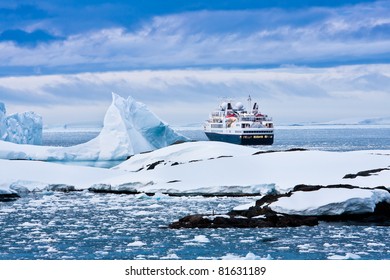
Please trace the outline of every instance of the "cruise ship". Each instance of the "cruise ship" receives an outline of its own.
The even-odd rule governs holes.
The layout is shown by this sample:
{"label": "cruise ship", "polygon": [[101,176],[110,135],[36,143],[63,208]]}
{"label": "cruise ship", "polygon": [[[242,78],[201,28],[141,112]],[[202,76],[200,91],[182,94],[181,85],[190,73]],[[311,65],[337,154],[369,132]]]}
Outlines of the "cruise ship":
{"label": "cruise ship", "polygon": [[209,140],[214,141],[220,141],[243,145],[272,145],[274,140],[274,127],[272,119],[259,111],[259,105],[255,102],[252,107],[251,97],[249,95],[248,100],[248,110],[244,107],[243,103],[238,102],[233,105],[232,101],[225,101],[221,103],[219,107],[211,113],[208,120],[204,124],[204,131]]}

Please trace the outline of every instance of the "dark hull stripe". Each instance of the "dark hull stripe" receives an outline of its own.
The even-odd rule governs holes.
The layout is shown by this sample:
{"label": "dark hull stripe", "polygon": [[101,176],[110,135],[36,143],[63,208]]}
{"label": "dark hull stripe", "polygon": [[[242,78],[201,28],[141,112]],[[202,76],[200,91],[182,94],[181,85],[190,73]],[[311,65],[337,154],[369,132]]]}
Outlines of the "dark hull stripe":
{"label": "dark hull stripe", "polygon": [[273,134],[263,135],[241,135],[223,134],[207,132],[205,132],[206,135],[210,141],[218,141],[225,142],[242,145],[272,145],[274,140]]}

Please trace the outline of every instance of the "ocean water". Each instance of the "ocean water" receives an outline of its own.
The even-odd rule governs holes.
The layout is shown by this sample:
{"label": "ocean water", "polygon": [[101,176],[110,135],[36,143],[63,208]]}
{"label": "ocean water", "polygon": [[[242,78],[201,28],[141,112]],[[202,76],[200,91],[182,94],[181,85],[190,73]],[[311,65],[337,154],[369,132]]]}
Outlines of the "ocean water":
{"label": "ocean water", "polygon": [[[170,223],[188,214],[203,213],[226,213],[237,205],[246,204],[257,199],[253,197],[232,198],[228,197],[209,198],[199,197],[179,197],[134,195],[97,194],[86,192],[66,193],[45,192],[28,194],[13,202],[0,202],[0,259],[200,259],[246,259],[250,258],[267,259],[376,259],[390,259],[390,227],[374,226],[358,226],[324,223],[314,227],[251,229],[188,229],[174,230],[166,228]],[[275,130],[275,144],[271,147],[260,148],[280,150],[292,148],[300,148],[339,151],[345,151],[363,149],[390,149],[390,127],[349,128],[288,128]],[[66,146],[84,142],[96,136],[96,132],[76,133],[50,132],[43,135],[45,144]],[[182,130],[183,134],[195,140],[206,140],[204,134],[197,130]]]}

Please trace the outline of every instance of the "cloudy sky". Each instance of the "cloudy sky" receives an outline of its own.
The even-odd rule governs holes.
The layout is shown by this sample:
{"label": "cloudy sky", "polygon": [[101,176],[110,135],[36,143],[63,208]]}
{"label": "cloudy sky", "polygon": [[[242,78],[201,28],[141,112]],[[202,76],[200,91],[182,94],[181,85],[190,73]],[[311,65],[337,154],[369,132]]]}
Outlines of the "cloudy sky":
{"label": "cloudy sky", "polygon": [[148,106],[163,119],[173,125],[202,122],[224,96],[245,101],[248,94],[259,101],[265,113],[272,115],[276,123],[323,121],[350,118],[390,117],[390,1],[368,1],[304,0],[298,1],[272,0],[191,0],[140,1],[134,0],[69,0],[33,1],[0,1],[0,102],[4,102],[9,113],[32,110],[44,116],[44,123],[101,122],[113,91],[125,97],[131,95]]}

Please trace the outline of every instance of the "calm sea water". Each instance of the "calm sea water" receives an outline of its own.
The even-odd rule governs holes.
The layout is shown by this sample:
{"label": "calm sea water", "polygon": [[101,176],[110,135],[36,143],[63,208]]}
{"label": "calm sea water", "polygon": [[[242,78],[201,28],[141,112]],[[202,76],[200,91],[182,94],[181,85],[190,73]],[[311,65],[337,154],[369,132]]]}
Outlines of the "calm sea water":
{"label": "calm sea water", "polygon": [[[173,198],[162,195],[151,197],[140,195],[95,194],[87,192],[63,193],[44,192],[26,195],[17,201],[0,203],[0,259],[203,259],[240,258],[305,259],[390,259],[390,227],[370,226],[353,226],[323,223],[315,227],[252,229],[191,229],[175,230],[167,229],[168,224],[188,214],[201,213],[225,213],[237,205],[249,203],[257,198],[214,198],[192,197]],[[382,128],[282,129],[275,131],[275,146],[262,148],[275,149],[302,148],[341,151],[364,149],[390,149],[390,128]],[[53,133],[45,133],[45,144],[66,146],[84,142],[96,136],[96,133]],[[189,130],[182,133],[196,140],[206,140],[201,131]]]}
{"label": "calm sea water", "polygon": [[[375,149],[390,149],[390,126],[362,126],[357,128],[353,126],[340,127],[334,126],[329,128],[291,127],[277,128],[275,131],[275,141],[273,146],[260,146],[261,149],[273,149],[280,150],[292,148],[301,148],[334,151],[345,151]],[[98,132],[49,132],[44,132],[43,145],[56,146],[70,146],[86,142],[97,136]],[[208,139],[202,130],[187,130],[183,129],[178,131],[193,140],[200,141],[207,141]]]}

